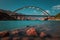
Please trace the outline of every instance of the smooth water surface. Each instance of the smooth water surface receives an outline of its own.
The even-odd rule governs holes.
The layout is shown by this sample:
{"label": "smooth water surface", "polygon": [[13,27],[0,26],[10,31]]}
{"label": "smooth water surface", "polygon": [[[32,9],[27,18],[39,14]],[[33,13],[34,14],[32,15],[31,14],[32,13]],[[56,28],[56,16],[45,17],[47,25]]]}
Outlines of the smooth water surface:
{"label": "smooth water surface", "polygon": [[[32,21],[33,20],[29,21],[0,21],[0,31],[8,30],[12,30],[16,29],[23,28],[27,26],[34,26],[38,29],[41,30],[47,30],[45,31],[50,30],[55,30],[53,31],[60,29],[60,21],[42,21],[40,20],[36,21],[38,20]],[[40,28],[41,29],[39,29],[39,28]]]}

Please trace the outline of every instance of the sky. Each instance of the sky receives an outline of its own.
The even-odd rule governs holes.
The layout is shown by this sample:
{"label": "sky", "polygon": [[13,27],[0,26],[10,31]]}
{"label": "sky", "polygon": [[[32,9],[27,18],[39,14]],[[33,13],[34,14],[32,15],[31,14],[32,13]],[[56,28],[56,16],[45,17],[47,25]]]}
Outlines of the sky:
{"label": "sky", "polygon": [[[19,8],[21,8],[27,6],[35,6],[43,9],[49,13],[51,15],[55,15],[60,12],[60,0],[0,0],[0,9],[8,10],[13,11]],[[34,14],[36,12],[37,13],[39,11],[34,11]],[[31,14],[32,14],[32,12],[28,13]]]}

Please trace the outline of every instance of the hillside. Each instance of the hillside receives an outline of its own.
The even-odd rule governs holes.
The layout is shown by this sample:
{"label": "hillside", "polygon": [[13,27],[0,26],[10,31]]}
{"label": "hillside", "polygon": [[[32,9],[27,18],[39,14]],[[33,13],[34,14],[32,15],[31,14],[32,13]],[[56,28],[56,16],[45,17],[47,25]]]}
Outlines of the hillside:
{"label": "hillside", "polygon": [[55,17],[55,18],[60,19],[60,13],[58,13]]}

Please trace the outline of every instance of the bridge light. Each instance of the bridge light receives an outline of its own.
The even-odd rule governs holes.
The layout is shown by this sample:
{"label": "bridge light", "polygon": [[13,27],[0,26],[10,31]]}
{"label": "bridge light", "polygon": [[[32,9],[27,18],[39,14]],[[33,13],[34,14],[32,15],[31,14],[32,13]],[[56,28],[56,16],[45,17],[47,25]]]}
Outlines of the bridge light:
{"label": "bridge light", "polygon": [[34,8],[36,7],[31,7]]}
{"label": "bridge light", "polygon": [[31,6],[27,8],[33,8]]}
{"label": "bridge light", "polygon": [[41,9],[37,8],[35,9],[39,10]]}

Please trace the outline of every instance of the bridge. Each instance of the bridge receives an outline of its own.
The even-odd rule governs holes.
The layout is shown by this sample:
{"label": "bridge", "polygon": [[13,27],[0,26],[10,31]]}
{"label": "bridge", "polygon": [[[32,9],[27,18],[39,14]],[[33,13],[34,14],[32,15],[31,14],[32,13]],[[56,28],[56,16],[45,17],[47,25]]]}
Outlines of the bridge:
{"label": "bridge", "polygon": [[[23,10],[28,8],[33,9],[42,12],[42,14],[47,15],[47,17],[45,19],[47,19],[48,20],[48,17],[51,17],[50,14],[43,9],[39,7],[35,7],[35,6],[26,6],[21,8],[19,8],[13,11],[12,15],[14,15],[15,16],[16,15],[16,20],[17,18],[20,19],[21,17],[18,17],[22,15],[16,14],[19,10]],[[39,15],[25,15],[23,14],[25,18],[25,16],[39,16]],[[41,16],[41,15],[40,16]]]}
{"label": "bridge", "polygon": [[29,8],[34,9],[40,11],[44,14],[51,15],[43,9],[39,7],[31,6],[24,6],[26,7],[19,8],[13,11],[13,13],[18,12],[16,11],[23,10]]}

